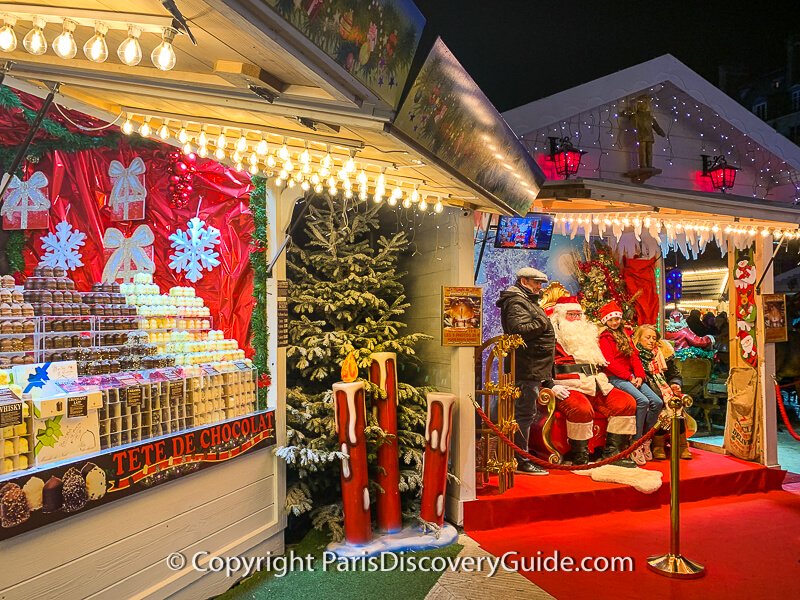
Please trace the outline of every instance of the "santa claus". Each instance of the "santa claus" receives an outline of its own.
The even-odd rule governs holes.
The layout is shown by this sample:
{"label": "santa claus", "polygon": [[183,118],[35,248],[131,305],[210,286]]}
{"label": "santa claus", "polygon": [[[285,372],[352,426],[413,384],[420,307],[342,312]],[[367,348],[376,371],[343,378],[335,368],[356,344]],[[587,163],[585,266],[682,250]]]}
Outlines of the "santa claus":
{"label": "santa claus", "polygon": [[[571,449],[568,457],[573,464],[586,464],[589,458],[588,441],[592,438],[595,409],[608,418],[606,444],[602,458],[614,456],[628,447],[630,438],[636,431],[636,402],[629,394],[612,386],[601,368],[607,363],[598,343],[599,330],[596,325],[588,321],[577,298],[566,296],[558,299],[550,315],[556,338],[555,376],[557,384],[569,389],[567,397],[557,397],[557,407],[567,418],[567,434]],[[636,463],[626,458],[613,463],[623,466],[634,467]]]}

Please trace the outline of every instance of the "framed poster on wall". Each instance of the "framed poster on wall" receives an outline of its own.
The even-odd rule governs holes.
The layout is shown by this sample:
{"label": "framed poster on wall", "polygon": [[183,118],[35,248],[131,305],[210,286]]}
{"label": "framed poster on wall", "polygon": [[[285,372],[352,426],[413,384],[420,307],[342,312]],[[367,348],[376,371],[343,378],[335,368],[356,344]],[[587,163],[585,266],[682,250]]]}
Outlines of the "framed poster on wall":
{"label": "framed poster on wall", "polygon": [[448,287],[444,286],[442,290],[442,346],[479,346],[482,342],[482,320],[483,310],[482,287]]}
{"label": "framed poster on wall", "polygon": [[765,342],[783,342],[788,341],[788,334],[786,312],[786,300],[784,294],[767,294],[763,295],[764,309]]}

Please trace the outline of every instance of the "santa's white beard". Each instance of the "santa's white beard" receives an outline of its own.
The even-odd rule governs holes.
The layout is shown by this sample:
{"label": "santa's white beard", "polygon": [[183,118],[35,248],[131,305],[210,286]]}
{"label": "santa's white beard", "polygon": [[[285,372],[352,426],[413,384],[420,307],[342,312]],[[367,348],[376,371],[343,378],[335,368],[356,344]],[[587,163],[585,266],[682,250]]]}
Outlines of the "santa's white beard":
{"label": "santa's white beard", "polygon": [[598,343],[599,331],[597,326],[585,320],[569,321],[565,319],[559,319],[554,325],[557,340],[564,350],[574,358],[577,363],[587,363],[597,365],[607,363]]}

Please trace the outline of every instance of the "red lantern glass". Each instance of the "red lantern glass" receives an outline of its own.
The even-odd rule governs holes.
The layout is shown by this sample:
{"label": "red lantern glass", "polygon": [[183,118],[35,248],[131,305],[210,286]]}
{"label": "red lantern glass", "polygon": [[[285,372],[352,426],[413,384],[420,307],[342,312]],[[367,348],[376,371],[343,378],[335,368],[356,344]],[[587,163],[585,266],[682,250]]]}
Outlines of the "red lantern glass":
{"label": "red lantern glass", "polygon": [[737,168],[724,164],[710,171],[709,174],[713,187],[722,191],[734,187]]}
{"label": "red lantern glass", "polygon": [[586,152],[575,148],[570,142],[568,138],[563,138],[559,141],[555,138],[550,137],[550,143],[551,149],[550,158],[555,164],[556,173],[566,178],[576,174],[580,166],[582,156]]}
{"label": "red lantern glass", "polygon": [[720,156],[714,158],[712,162],[707,155],[701,155],[703,160],[703,175],[707,176],[711,179],[712,187],[723,192],[733,187],[735,183],[736,173],[739,169],[728,164],[724,157]]}

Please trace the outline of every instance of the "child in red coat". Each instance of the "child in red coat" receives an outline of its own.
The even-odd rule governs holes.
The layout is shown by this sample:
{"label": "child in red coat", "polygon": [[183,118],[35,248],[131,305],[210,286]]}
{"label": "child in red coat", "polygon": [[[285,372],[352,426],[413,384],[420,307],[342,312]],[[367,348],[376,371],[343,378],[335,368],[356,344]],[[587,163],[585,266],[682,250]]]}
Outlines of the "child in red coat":
{"label": "child in red coat", "polygon": [[[637,403],[636,418],[636,432],[634,440],[641,438],[643,434],[654,426],[663,408],[664,404],[660,396],[650,388],[646,382],[647,377],[641,362],[638,351],[622,325],[622,310],[616,302],[612,301],[604,306],[600,311],[601,323],[605,326],[599,338],[599,345],[608,363],[604,370],[611,384],[633,396]],[[636,464],[645,464],[647,460],[653,460],[649,441],[631,455]]]}

